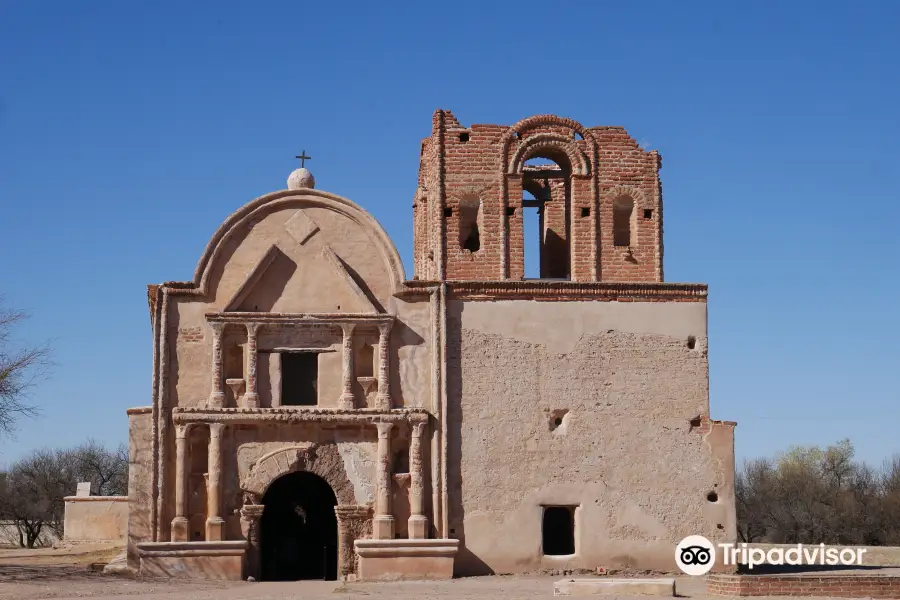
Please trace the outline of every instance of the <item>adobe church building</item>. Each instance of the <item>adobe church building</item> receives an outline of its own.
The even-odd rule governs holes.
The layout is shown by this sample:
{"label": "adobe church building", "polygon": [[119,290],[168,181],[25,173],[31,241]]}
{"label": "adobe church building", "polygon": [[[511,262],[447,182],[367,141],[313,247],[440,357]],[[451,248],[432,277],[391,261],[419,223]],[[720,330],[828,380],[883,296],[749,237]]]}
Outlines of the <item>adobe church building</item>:
{"label": "adobe church building", "polygon": [[[585,127],[569,119],[541,114],[510,125],[461,125],[448,110],[433,115],[431,135],[422,142],[418,184],[414,199],[414,277],[407,281],[398,252],[384,230],[358,203],[315,188],[311,172],[301,167],[288,178],[288,189],[258,197],[227,218],[208,244],[191,281],[148,286],[153,338],[153,406],[130,409],[128,564],[143,574],[217,579],[415,579],[559,569],[629,568],[674,571],[676,542],[694,533],[716,541],[735,541],[733,423],[709,418],[706,285],[663,283],[663,215],[658,152],[644,150],[620,127]],[[525,236],[540,247],[539,278],[525,278]],[[539,226],[523,231],[526,211],[537,212]]]}

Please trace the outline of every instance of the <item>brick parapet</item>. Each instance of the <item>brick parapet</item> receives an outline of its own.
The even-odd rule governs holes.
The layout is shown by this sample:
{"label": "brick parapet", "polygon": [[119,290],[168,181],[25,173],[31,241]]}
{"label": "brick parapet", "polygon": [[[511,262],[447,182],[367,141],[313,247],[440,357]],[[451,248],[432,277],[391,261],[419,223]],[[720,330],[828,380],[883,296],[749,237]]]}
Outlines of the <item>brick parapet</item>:
{"label": "brick parapet", "polygon": [[707,593],[712,596],[803,596],[861,598],[900,598],[900,576],[879,575],[831,574],[827,575],[806,574],[788,575],[709,574],[706,579]]}

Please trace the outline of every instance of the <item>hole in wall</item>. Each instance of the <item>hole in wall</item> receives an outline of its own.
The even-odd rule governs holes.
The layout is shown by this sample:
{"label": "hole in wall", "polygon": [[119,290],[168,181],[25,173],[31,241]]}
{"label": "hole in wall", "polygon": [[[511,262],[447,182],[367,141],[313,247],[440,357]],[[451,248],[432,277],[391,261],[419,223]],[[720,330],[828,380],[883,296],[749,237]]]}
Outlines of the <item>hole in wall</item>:
{"label": "hole in wall", "polygon": [[506,215],[509,216],[514,216],[515,214],[515,207],[507,207],[506,211]]}
{"label": "hole in wall", "polygon": [[590,216],[590,208],[588,207],[582,207],[581,210],[581,217],[586,217]]}
{"label": "hole in wall", "polygon": [[718,501],[718,496],[716,492],[712,491],[708,493],[706,497],[709,502],[714,503]]}
{"label": "hole in wall", "polygon": [[689,421],[691,427],[694,428],[700,427],[701,425],[702,420],[700,416],[693,418]]}
{"label": "hole in wall", "polygon": [[445,208],[443,213],[444,215],[444,217],[451,217],[452,215],[452,208],[448,207],[449,208]]}
{"label": "hole in wall", "polygon": [[644,219],[651,219],[653,215],[653,210],[651,209],[646,209],[643,211],[643,215]]}
{"label": "hole in wall", "polygon": [[694,336],[689,336],[687,340],[687,347],[692,350],[695,349],[696,345],[696,337]]}
{"label": "hole in wall", "polygon": [[470,137],[469,133],[467,132],[463,132],[459,134],[459,141],[463,143],[465,143],[469,141]]}
{"label": "hole in wall", "polygon": [[562,435],[566,433],[569,419],[569,409],[555,409],[550,412],[549,417],[549,430],[557,435]]}
{"label": "hole in wall", "polygon": [[576,131],[574,131],[573,134],[573,139],[577,141],[578,140],[582,140],[584,139],[583,135]]}
{"label": "hole in wall", "polygon": [[724,525],[720,523],[718,524],[717,525],[717,529],[723,530],[724,529]]}

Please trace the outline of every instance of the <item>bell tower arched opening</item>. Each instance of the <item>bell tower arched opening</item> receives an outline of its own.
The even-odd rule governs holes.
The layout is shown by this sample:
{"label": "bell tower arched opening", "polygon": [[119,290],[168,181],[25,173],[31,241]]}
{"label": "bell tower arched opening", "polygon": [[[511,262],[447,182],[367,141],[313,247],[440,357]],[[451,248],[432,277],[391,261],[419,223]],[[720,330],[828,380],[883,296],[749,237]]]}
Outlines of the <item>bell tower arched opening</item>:
{"label": "bell tower arched opening", "polygon": [[322,478],[311,472],[300,471],[287,474],[277,479],[269,486],[262,500],[264,508],[260,523],[261,580],[278,581],[312,579],[337,580],[338,531],[335,510],[337,498],[329,484]]}
{"label": "bell tower arched opening", "polygon": [[564,154],[538,148],[532,156],[525,161],[522,171],[523,244],[525,253],[524,278],[559,279],[567,280],[571,278],[571,170],[568,159]]}

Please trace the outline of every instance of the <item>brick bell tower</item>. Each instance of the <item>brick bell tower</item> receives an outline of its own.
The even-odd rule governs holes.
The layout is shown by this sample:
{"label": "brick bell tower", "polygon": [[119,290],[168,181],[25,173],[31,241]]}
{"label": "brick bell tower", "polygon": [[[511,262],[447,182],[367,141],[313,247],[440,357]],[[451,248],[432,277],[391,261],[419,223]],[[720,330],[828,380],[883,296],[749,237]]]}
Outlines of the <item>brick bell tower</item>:
{"label": "brick bell tower", "polygon": [[[538,248],[540,262],[530,268],[543,279],[579,282],[663,282],[662,199],[659,171],[662,159],[657,151],[644,151],[622,127],[602,126],[586,128],[573,120],[550,115],[539,115],[521,120],[513,126],[491,125],[462,126],[450,111],[438,110],[434,113],[431,136],[422,141],[418,185],[414,201],[414,279],[428,281],[461,280],[484,281],[525,280],[525,239]],[[524,211],[537,210],[537,227],[525,227]]]}

